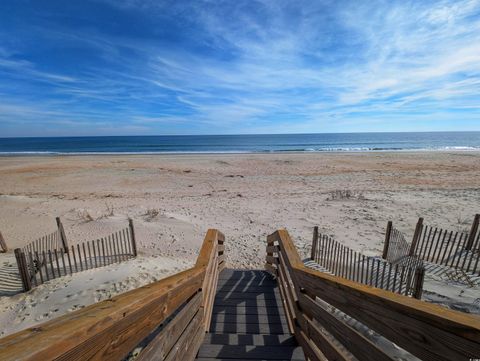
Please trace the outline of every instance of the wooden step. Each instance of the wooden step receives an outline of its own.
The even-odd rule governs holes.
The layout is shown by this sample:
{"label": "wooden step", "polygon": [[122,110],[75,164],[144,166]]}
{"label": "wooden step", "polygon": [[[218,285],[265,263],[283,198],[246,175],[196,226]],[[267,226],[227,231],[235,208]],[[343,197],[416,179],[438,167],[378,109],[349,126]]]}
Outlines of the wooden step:
{"label": "wooden step", "polygon": [[268,346],[296,346],[297,344],[295,339],[293,335],[287,334],[280,334],[276,335],[266,334],[234,334],[224,333],[220,334],[216,333],[206,334],[204,341],[205,344],[236,345],[245,345]]}
{"label": "wooden step", "polygon": [[229,322],[225,323],[221,322],[215,322],[210,326],[210,331],[216,333],[226,333],[249,334],[257,334],[261,333],[266,334],[283,334],[289,332],[288,328],[286,324],[278,323],[246,323],[234,322],[236,323]]}
{"label": "wooden step", "polygon": [[215,322],[230,323],[234,322],[245,323],[257,323],[261,324],[276,323],[286,323],[286,319],[284,315],[279,313],[261,314],[244,314],[228,313],[223,312],[212,314],[212,323]]}
{"label": "wooden step", "polygon": [[238,345],[219,345],[205,344],[201,346],[198,354],[198,358],[228,359],[251,360],[256,360],[260,359],[267,360],[304,360],[303,350],[297,346],[274,346]]}
{"label": "wooden step", "polygon": [[227,280],[219,280],[217,286],[218,289],[229,287],[227,288],[246,288],[255,286],[260,287],[275,287],[277,283],[270,279],[260,279],[256,280],[252,279],[229,279]]}
{"label": "wooden step", "polygon": [[233,290],[239,291],[258,292],[263,292],[269,290],[279,291],[278,287],[277,287],[276,283],[271,283],[270,281],[266,282],[262,281],[258,282],[248,281],[250,282],[231,282],[217,285],[217,290],[221,292],[225,292]]}
{"label": "wooden step", "polygon": [[257,299],[215,299],[214,307],[234,306],[241,305],[252,307],[282,307],[281,300],[277,299],[266,299],[261,298]]}
{"label": "wooden step", "polygon": [[264,270],[239,269],[232,269],[226,268],[220,273],[220,277],[222,278],[233,275],[236,276],[240,275],[245,276],[255,277],[257,278],[262,276],[266,276],[272,278],[274,277],[268,272]]}
{"label": "wooden step", "polygon": [[258,293],[252,292],[239,292],[235,291],[231,292],[217,292],[215,300],[236,299],[278,299],[280,296],[280,294],[271,290],[270,291]]}
{"label": "wooden step", "polygon": [[257,305],[253,305],[237,304],[239,305],[234,305],[218,307],[213,309],[213,314],[228,314],[249,315],[284,315],[284,310],[277,307],[262,307]]}
{"label": "wooden step", "polygon": [[[196,358],[196,360],[201,361],[245,361],[244,359],[232,358],[205,358],[201,357],[203,358]],[[269,361],[271,360],[263,359],[250,359],[247,361]],[[291,361],[291,359],[277,359],[274,361]],[[305,359],[299,359],[303,361]]]}
{"label": "wooden step", "polygon": [[207,334],[197,356],[197,360],[202,361],[225,360],[232,361],[249,360],[247,361],[273,360],[277,361],[304,360],[303,350],[298,345],[295,339],[289,332],[281,297],[275,278],[266,271],[258,270],[233,270],[227,269],[220,274],[212,313],[210,329],[211,334]]}

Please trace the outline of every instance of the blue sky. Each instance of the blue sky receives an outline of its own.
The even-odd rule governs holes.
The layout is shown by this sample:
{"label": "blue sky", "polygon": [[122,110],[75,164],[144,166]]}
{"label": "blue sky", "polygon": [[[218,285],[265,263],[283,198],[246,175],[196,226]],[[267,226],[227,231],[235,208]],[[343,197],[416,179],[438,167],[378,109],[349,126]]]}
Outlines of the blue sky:
{"label": "blue sky", "polygon": [[136,0],[88,0],[76,1],[54,0],[1,0],[0,5],[0,136],[170,134],[289,133],[328,132],[464,130],[480,130],[480,0],[458,1],[284,1],[280,0],[244,1],[200,0],[186,1]]}

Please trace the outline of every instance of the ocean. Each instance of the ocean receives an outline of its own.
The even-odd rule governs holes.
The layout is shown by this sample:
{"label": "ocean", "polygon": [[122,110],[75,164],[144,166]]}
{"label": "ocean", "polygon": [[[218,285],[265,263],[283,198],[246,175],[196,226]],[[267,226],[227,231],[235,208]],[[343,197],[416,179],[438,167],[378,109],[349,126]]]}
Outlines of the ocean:
{"label": "ocean", "polygon": [[352,133],[316,134],[248,135],[199,135],[177,136],[115,136],[81,137],[5,138],[0,138],[0,155],[97,154],[146,154],[169,153],[259,153],[282,152],[356,152],[379,151],[415,151],[462,150],[480,150],[480,132],[412,132],[408,133]]}

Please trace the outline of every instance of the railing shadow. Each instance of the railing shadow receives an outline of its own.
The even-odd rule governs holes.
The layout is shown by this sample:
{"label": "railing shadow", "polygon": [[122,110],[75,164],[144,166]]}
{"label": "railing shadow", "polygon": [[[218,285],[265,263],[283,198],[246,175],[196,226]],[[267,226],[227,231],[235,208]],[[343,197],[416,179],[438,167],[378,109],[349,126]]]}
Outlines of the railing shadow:
{"label": "railing shadow", "polygon": [[[216,357],[232,357],[231,348],[225,346],[234,343],[242,347],[237,349],[240,353],[236,356],[240,357],[254,356],[261,356],[262,346],[276,345],[281,346],[293,346],[290,339],[279,343],[282,335],[290,334],[288,328],[276,280],[267,271],[239,271],[225,270],[224,274],[231,274],[227,277],[220,275],[217,288],[217,295],[215,301],[210,332],[215,334],[211,342],[224,345]],[[288,352],[282,348],[282,358],[291,358],[293,354],[291,347]],[[254,343],[260,344],[255,346]]]}

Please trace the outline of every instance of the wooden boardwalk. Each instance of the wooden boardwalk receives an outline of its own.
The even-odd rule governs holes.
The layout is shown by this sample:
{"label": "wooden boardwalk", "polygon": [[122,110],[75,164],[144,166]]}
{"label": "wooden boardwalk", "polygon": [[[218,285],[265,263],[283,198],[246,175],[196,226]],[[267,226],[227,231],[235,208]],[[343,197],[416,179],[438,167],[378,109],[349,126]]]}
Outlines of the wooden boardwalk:
{"label": "wooden boardwalk", "polygon": [[276,280],[267,272],[260,270],[239,270],[225,269],[220,273],[210,329],[198,353],[197,360],[203,361],[218,360],[305,360],[303,351],[297,344],[294,336],[290,334]]}
{"label": "wooden boardwalk", "polygon": [[308,268],[304,265],[290,236],[284,228],[267,236],[265,271],[225,269],[225,236],[217,229],[208,229],[194,267],[160,280],[0,339],[0,360],[10,361],[25,360],[126,360],[136,353],[138,361],[183,360],[274,361],[301,360],[322,361],[326,360],[391,361],[397,360],[401,349],[401,358],[434,361],[466,360],[478,358],[480,347],[480,316],[452,310]]}

